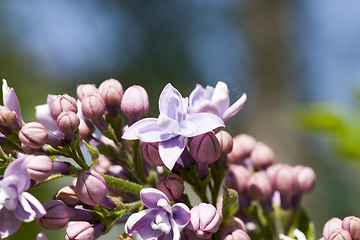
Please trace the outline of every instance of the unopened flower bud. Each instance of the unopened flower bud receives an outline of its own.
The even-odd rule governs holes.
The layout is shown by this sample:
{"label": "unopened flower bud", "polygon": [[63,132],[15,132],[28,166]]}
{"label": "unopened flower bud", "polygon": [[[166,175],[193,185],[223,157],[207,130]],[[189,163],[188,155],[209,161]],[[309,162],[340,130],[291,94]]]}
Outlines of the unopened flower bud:
{"label": "unopened flower bud", "polygon": [[88,205],[93,206],[97,205],[101,203],[105,197],[107,192],[106,183],[104,179],[101,175],[96,172],[92,170],[87,170],[89,171],[84,171],[78,178],[75,188],[76,193],[79,199],[84,203]]}
{"label": "unopened flower bud", "polygon": [[82,100],[83,97],[88,94],[96,94],[100,95],[100,94],[97,88],[92,84],[79,84],[76,91],[78,99]]}
{"label": "unopened flower bud", "polygon": [[338,228],[341,228],[342,226],[342,220],[338,218],[334,217],[335,218],[332,218],[326,222],[323,228],[323,236],[325,240],[329,240],[328,239],[332,231]]}
{"label": "unopened flower bud", "polygon": [[250,175],[248,169],[243,166],[234,164],[230,164],[228,171],[224,179],[224,183],[225,187],[230,188],[236,190],[239,194],[245,191],[246,189],[248,179],[249,181]]}
{"label": "unopened flower bud", "polygon": [[190,146],[191,154],[195,160],[199,163],[208,164],[210,164],[214,162],[220,157],[221,151],[219,142],[214,133],[215,132],[208,132],[194,137],[191,141]]}
{"label": "unopened flower bud", "polygon": [[341,228],[336,228],[338,229],[333,230],[330,235],[328,239],[329,240],[352,240],[351,236],[349,232]]}
{"label": "unopened flower bud", "polygon": [[272,188],[270,181],[266,175],[261,172],[254,172],[250,177],[247,182],[246,188],[248,193],[251,198],[257,200],[262,201],[270,198],[272,194],[273,189]]}
{"label": "unopened flower bud", "polygon": [[136,85],[134,85],[125,90],[122,101],[121,102],[121,110],[128,119],[128,125],[130,126],[134,123],[139,120],[141,116],[147,113],[149,109],[149,103],[148,96],[146,91],[143,87]]}
{"label": "unopened flower bud", "polygon": [[79,221],[81,222],[76,222],[72,224],[69,225],[66,230],[65,240],[94,240],[95,238],[94,232],[95,232],[93,227],[92,227],[90,223],[83,221]]}
{"label": "unopened flower bud", "polygon": [[299,191],[302,193],[308,193],[312,191],[315,185],[316,181],[316,175],[313,169],[312,168],[298,165],[294,167],[296,174],[298,183]]}
{"label": "unopened flower bud", "polygon": [[8,107],[2,106],[0,106],[0,126],[8,126],[12,124],[17,118],[17,115],[15,111],[11,111]]}
{"label": "unopened flower bud", "polygon": [[159,143],[158,142],[154,143],[140,142],[140,148],[143,156],[146,162],[153,166],[163,166],[164,164],[160,156],[158,148]]}
{"label": "unopened flower bud", "polygon": [[98,89],[101,96],[105,102],[107,106],[119,105],[121,102],[124,93],[123,88],[120,82],[114,79],[108,79],[101,83]]}
{"label": "unopened flower bud", "polygon": [[171,174],[161,176],[158,182],[157,183],[156,188],[163,192],[168,198],[171,201],[178,198],[182,196],[185,188],[184,187],[184,182],[182,178],[178,175],[174,173],[169,173]]}
{"label": "unopened flower bud", "polygon": [[249,157],[251,152],[255,146],[256,142],[255,138],[249,135],[245,134],[239,134],[233,138],[233,149],[228,155],[228,162],[231,163],[241,163],[245,158]]}
{"label": "unopened flower bud", "polygon": [[271,182],[275,190],[277,190],[282,194],[289,196],[290,196],[297,192],[298,188],[298,184],[295,169],[291,166],[286,164],[282,164],[277,170],[274,174],[273,179],[272,177]]}
{"label": "unopened flower bud", "polygon": [[76,102],[75,102],[74,98],[73,98],[67,94],[63,94],[65,95],[58,95],[52,103],[50,107],[51,116],[52,116],[54,120],[58,120],[57,119],[60,114],[61,113],[65,111],[70,111],[76,113],[78,111]]}
{"label": "unopened flower bud", "polygon": [[57,230],[62,228],[66,226],[66,225],[69,221],[70,215],[68,210],[68,206],[66,204],[59,200],[50,200],[52,201],[45,202],[43,205],[46,211],[46,214],[41,218],[37,219],[37,222],[39,226],[46,229]]}
{"label": "unopened flower bud", "polygon": [[271,148],[267,145],[261,142],[257,142],[254,147],[250,155],[251,160],[253,164],[256,169],[264,169],[273,164],[274,160],[274,153]]}
{"label": "unopened flower bud", "polygon": [[64,202],[68,207],[74,207],[79,204],[81,203],[77,195],[76,196],[75,187],[73,186],[64,186],[58,190],[54,197],[54,200],[60,200]]}
{"label": "unopened flower bud", "polygon": [[223,130],[222,130],[215,134],[219,142],[221,151],[221,154],[228,154],[232,151],[233,147],[233,140],[230,134],[227,132]]}
{"label": "unopened flower bud", "polygon": [[100,117],[104,114],[106,107],[104,100],[102,99],[100,95],[96,94],[88,94],[84,96],[83,97],[81,101],[82,111],[84,117],[91,119],[96,119]]}
{"label": "unopened flower bud", "polygon": [[94,126],[89,119],[80,119],[80,123],[78,128],[79,130],[80,139],[84,139],[85,141],[89,141],[91,138],[93,132],[94,134],[95,128]]}
{"label": "unopened flower bud", "polygon": [[244,222],[239,218],[237,217],[231,216],[227,218],[223,220],[223,222],[220,229],[220,235],[222,236],[230,234],[234,231],[239,229],[240,230],[244,230],[242,231],[246,232],[246,226]]}
{"label": "unopened flower bud", "polygon": [[345,217],[342,222],[342,228],[350,233],[352,239],[355,240],[353,239],[359,240],[360,238],[360,218],[358,218],[354,216],[347,216],[349,217]]}
{"label": "unopened flower bud", "polygon": [[221,235],[220,240],[251,240],[247,233],[244,231],[240,229],[238,229],[230,233]]}
{"label": "unopened flower bud", "polygon": [[32,155],[28,155],[25,160],[26,162],[26,166],[31,179],[33,179],[37,181],[43,181],[49,177],[53,172],[53,162],[51,158],[50,157],[43,153],[36,153]]}
{"label": "unopened flower bud", "polygon": [[39,149],[46,143],[47,139],[47,131],[45,127],[41,124],[37,122],[29,122],[31,123],[26,123],[21,129],[19,133],[19,139],[21,143],[30,148],[35,149]]}
{"label": "unopened flower bud", "polygon": [[204,238],[199,237],[192,231],[187,227],[185,227],[180,233],[180,239],[183,240],[201,240]]}
{"label": "unopened flower bud", "polygon": [[80,120],[77,114],[71,111],[63,111],[58,115],[57,122],[57,126],[58,126],[60,131],[64,133],[69,133],[67,134],[73,133],[78,129],[80,122]]}
{"label": "unopened flower bud", "polygon": [[216,209],[212,204],[200,203],[200,204],[196,206],[191,209],[191,214],[190,221],[188,225],[188,228],[192,231],[196,233],[198,237],[200,237],[204,239],[210,239],[213,233],[218,231],[219,226],[221,218],[219,213]]}

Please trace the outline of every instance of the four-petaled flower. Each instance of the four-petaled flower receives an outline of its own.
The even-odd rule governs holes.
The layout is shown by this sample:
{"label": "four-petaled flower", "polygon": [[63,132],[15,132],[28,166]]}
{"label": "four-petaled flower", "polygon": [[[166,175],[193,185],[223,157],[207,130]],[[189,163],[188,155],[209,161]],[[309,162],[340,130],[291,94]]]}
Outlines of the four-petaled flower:
{"label": "four-petaled flower", "polygon": [[31,222],[36,218],[40,218],[47,213],[41,203],[33,196],[29,193],[25,192],[30,186],[30,180],[24,159],[18,159],[9,164],[4,173],[4,178],[0,182],[0,237],[5,238],[16,232],[20,226],[22,221],[27,222]]}
{"label": "four-petaled flower", "polygon": [[4,106],[9,108],[11,110],[16,112],[18,120],[19,119],[22,123],[23,121],[21,115],[20,104],[14,89],[9,87],[6,80],[4,78],[3,81],[2,88],[3,98],[3,102]]}
{"label": "four-petaled flower", "polygon": [[185,204],[181,203],[174,204],[171,208],[170,202],[164,193],[154,188],[146,188],[141,190],[140,197],[144,204],[148,209],[132,214],[128,219],[125,225],[125,232],[128,236],[137,240],[148,240],[156,238],[159,240],[180,240],[180,232],[179,228],[185,227],[188,223],[190,219],[190,210]]}
{"label": "four-petaled flower", "polygon": [[234,115],[243,107],[247,100],[247,95],[243,94],[235,103],[230,106],[229,91],[227,85],[223,82],[219,81],[215,87],[208,86],[204,89],[200,84],[197,84],[195,89],[191,93],[189,97],[189,113],[195,113],[204,112],[211,113],[215,115],[220,117],[225,122],[231,118]]}
{"label": "four-petaled flower", "polygon": [[206,113],[199,113],[191,115],[187,115],[188,98],[182,98],[181,95],[170,83],[165,86],[159,98],[159,108],[160,114],[158,118],[148,118],[140,120],[129,127],[124,133],[122,137],[123,139],[132,140],[138,139],[144,142],[159,142],[159,154],[165,166],[171,170],[180,156],[184,149],[186,144],[185,137],[192,137],[211,131],[216,128],[224,126],[224,122],[218,117],[212,114]]}

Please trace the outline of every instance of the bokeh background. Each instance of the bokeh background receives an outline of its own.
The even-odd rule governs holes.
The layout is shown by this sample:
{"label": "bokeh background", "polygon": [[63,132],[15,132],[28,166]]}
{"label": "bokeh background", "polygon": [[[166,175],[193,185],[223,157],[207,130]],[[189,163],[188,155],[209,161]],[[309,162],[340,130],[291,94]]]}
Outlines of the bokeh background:
{"label": "bokeh background", "polygon": [[[170,81],[185,96],[189,95],[197,83],[214,86],[219,81],[227,82],[232,103],[245,92],[248,96],[248,102],[238,114],[227,122],[227,130],[233,135],[246,133],[267,144],[275,151],[276,163],[302,164],[313,167],[319,178],[314,192],[304,197],[303,203],[317,230],[317,237],[321,235],[323,224],[332,217],[343,218],[350,215],[360,216],[359,197],[359,164],[345,162],[338,156],[331,155],[331,147],[325,139],[308,135],[298,129],[293,113],[297,107],[320,102],[325,102],[343,109],[353,106],[353,94],[360,86],[360,2],[356,0],[341,1],[331,0],[193,0],[171,1],[148,0],[138,1],[102,1],[98,0],[80,1],[48,1],[44,0],[24,1],[0,1],[0,77],[8,81],[9,86],[14,87],[20,101],[23,119],[27,122],[35,120],[35,106],[45,103],[47,94],[68,94],[74,96],[77,84],[88,83],[98,84],[109,78],[118,79],[125,88],[135,84],[141,85],[149,92],[150,110],[147,116],[158,116],[157,99],[164,86]],[[71,183],[71,178],[33,191],[42,202],[49,200],[59,187]],[[23,223],[21,230],[8,239],[33,239],[41,229],[34,223]],[[124,230],[115,226],[109,234],[99,239],[116,239]],[[65,229],[56,232],[44,231],[49,239],[63,239]]]}

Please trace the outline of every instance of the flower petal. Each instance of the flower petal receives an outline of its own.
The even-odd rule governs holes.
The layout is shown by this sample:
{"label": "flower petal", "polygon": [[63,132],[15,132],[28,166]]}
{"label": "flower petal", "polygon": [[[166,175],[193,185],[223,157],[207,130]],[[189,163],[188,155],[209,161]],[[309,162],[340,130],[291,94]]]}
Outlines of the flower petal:
{"label": "flower petal", "polygon": [[22,194],[18,195],[18,197],[19,201],[17,205],[17,206],[14,211],[15,216],[22,221],[26,222],[30,222],[34,220],[36,216],[36,212],[32,209],[28,201],[24,198]]}
{"label": "flower petal", "polygon": [[225,111],[222,115],[222,118],[224,121],[225,122],[231,118],[233,116],[243,107],[247,100],[247,95],[244,93],[239,99],[226,110]]}
{"label": "flower petal", "polygon": [[202,102],[197,110],[197,113],[210,113],[214,115],[219,116],[220,109],[218,105],[212,101],[206,100]]}
{"label": "flower petal", "polygon": [[39,200],[34,197],[34,196],[27,192],[23,192],[23,196],[29,203],[31,207],[35,212],[36,214],[36,218],[40,218],[46,214],[46,211],[42,204],[39,201]]}
{"label": "flower petal", "polygon": [[49,105],[48,104],[45,104],[41,105],[35,106],[36,113],[35,114],[36,119],[47,129],[51,131],[59,130],[59,128],[57,126],[57,121],[52,118]]}
{"label": "flower petal", "polygon": [[30,185],[30,179],[26,166],[25,161],[21,159],[19,159],[10,163],[6,169],[4,173],[4,178],[9,177],[7,176],[13,175],[17,176],[18,180],[18,191],[21,192],[22,192],[28,189]]}
{"label": "flower petal", "polygon": [[133,232],[140,226],[143,225],[148,225],[150,229],[151,227],[151,222],[155,219],[155,215],[158,213],[159,209],[148,209],[132,214],[128,219],[125,224],[125,233],[130,237],[132,237]]}
{"label": "flower petal", "polygon": [[200,105],[203,101],[208,100],[210,101],[214,91],[214,88],[210,86],[207,86],[205,90],[200,84],[196,84],[196,88],[192,91],[189,97],[189,106],[190,104],[189,110],[191,109],[190,113],[196,113]]}
{"label": "flower petal", "polygon": [[213,130],[219,127],[225,127],[225,125],[222,119],[212,114],[206,113],[199,113],[191,115],[190,115],[185,119],[195,124],[197,128],[197,133],[193,135],[187,137],[191,137],[199,135]]}
{"label": "flower petal", "polygon": [[180,128],[178,121],[175,120],[162,113],[160,113],[160,114],[157,121],[158,126],[165,132],[169,134],[171,134],[174,132],[179,132]]}
{"label": "flower petal", "polygon": [[159,100],[159,111],[160,113],[164,113],[165,115],[169,116],[167,110],[168,112],[169,99],[171,96],[175,97],[179,99],[182,99],[182,97],[179,91],[173,87],[169,82],[164,88],[160,95]]}
{"label": "flower petal", "polygon": [[222,115],[229,106],[230,105],[229,92],[227,85],[223,82],[219,81],[215,87],[211,100],[211,102],[215,103],[219,108],[219,113],[221,117]]}
{"label": "flower petal", "polygon": [[180,132],[178,134],[185,137],[197,135],[198,130],[196,125],[193,122],[185,120],[181,122],[180,127]]}
{"label": "flower petal", "polygon": [[182,228],[186,226],[190,220],[190,211],[188,207],[184,204],[182,203],[178,203],[172,206],[172,208],[173,218],[179,228]]}
{"label": "flower petal", "polygon": [[14,215],[13,211],[10,211],[5,208],[1,208],[3,209],[0,209],[0,220],[1,218],[0,225],[0,235],[1,239],[3,239],[15,233],[19,228],[21,224],[21,220],[20,220]]}
{"label": "flower petal", "polygon": [[176,162],[182,153],[185,147],[185,141],[184,137],[178,136],[179,137],[172,138],[166,141],[162,141],[160,142],[158,147],[160,156],[165,166],[170,170],[173,168]]}
{"label": "flower petal", "polygon": [[9,88],[6,80],[4,78],[3,81],[2,87],[3,97],[3,103],[5,107],[7,107],[11,110],[16,112],[18,118],[22,123],[23,121],[21,116],[20,105],[20,104],[14,89],[13,88]]}
{"label": "flower petal", "polygon": [[166,196],[163,192],[157,189],[153,188],[145,188],[140,191],[140,197],[145,206],[149,208],[158,208],[158,201],[161,199],[165,199],[170,207],[170,202]]}

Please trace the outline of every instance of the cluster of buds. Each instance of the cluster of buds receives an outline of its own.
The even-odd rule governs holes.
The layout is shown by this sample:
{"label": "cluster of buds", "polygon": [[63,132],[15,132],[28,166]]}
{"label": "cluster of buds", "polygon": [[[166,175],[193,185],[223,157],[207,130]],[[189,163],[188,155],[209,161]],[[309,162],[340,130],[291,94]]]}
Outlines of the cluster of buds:
{"label": "cluster of buds", "polygon": [[[20,106],[14,90],[7,86],[7,81],[3,81],[4,106],[0,107],[0,129],[1,135],[0,168],[6,169],[0,184],[0,237],[4,238],[16,232],[22,221],[28,222],[36,219],[39,226],[45,229],[56,230],[67,227],[65,239],[95,239],[107,232],[118,223],[125,223],[124,234],[119,238],[179,240],[214,239],[218,240],[253,239],[277,239],[295,228],[310,228],[311,222],[299,224],[299,219],[308,219],[300,203],[301,197],[313,189],[316,179],[314,171],[308,167],[274,163],[274,154],[270,147],[248,135],[242,134],[233,137],[223,129],[226,121],[235,115],[247,102],[245,93],[231,106],[227,85],[221,81],[214,87],[197,85],[188,97],[184,97],[170,84],[166,85],[159,98],[159,117],[141,119],[149,110],[149,98],[144,88],[134,85],[124,91],[120,82],[114,79],[107,79],[97,87],[91,84],[82,84],[77,87],[77,99],[67,95],[48,95],[46,104],[35,107],[37,122],[26,122],[21,118]],[[25,191],[62,177],[77,177],[74,186],[66,186],[54,191],[52,199],[42,204]],[[342,228],[353,236],[355,220],[343,220]],[[188,186],[198,195],[201,203],[195,204],[188,194]],[[42,232],[37,239],[47,239]],[[8,219],[7,224],[2,224],[2,219]],[[90,155],[82,154],[85,148]]]}

